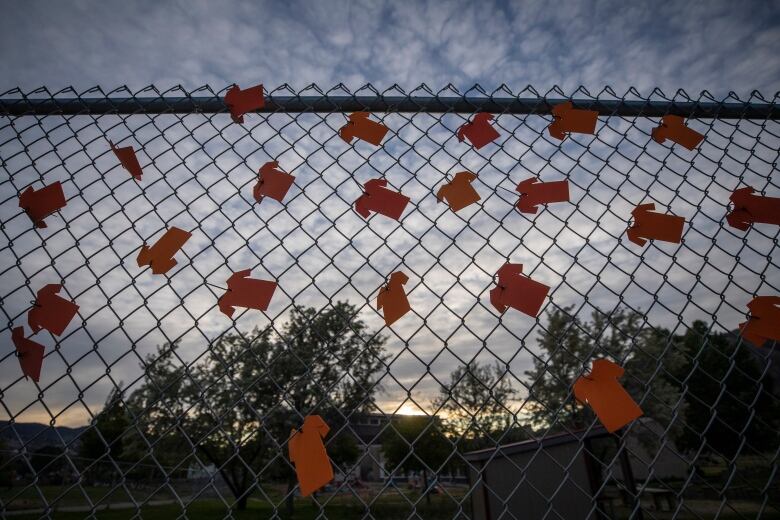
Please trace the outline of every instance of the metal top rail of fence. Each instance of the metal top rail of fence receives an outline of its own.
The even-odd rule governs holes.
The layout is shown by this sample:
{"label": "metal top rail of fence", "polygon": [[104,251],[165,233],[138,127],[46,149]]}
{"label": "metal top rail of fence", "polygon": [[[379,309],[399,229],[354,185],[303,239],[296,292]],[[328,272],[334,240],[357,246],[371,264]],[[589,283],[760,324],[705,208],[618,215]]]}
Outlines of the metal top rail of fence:
{"label": "metal top rail of fence", "polygon": [[[508,90],[402,89],[294,89],[285,85],[266,92],[264,108],[247,113],[245,124],[231,123],[222,90],[170,88],[7,91],[0,93],[0,296],[5,322],[0,373],[0,511],[25,518],[96,517],[106,507],[120,518],[237,518],[243,508],[260,517],[516,519],[780,518],[780,353],[774,341],[753,345],[739,333],[756,296],[780,296],[779,228],[761,220],[744,230],[729,225],[732,192],[748,185],[768,202],[779,196],[780,128],[777,95],[726,96],[625,92]],[[10,331],[25,324],[38,288],[62,283],[60,295],[79,304],[78,314],[61,335],[30,335],[46,347],[39,381],[23,378]],[[599,357],[614,361],[624,373],[616,379],[644,414],[611,434],[571,389]],[[288,444],[307,416],[320,414],[331,430],[322,439],[336,474],[333,482],[310,496],[302,498]],[[523,275],[550,287],[538,316],[495,312],[489,295],[505,262],[523,263]],[[634,207],[647,202],[686,221],[679,244],[654,241],[640,247],[625,236]],[[268,309],[219,313],[230,274],[250,267],[253,277],[278,282]],[[361,218],[354,208],[366,182],[379,177],[411,200],[401,219]],[[162,277],[136,265],[138,250],[175,225],[193,236],[175,255],[178,264]],[[18,203],[22,191],[60,181],[68,203],[35,229]],[[553,107],[569,100],[574,108],[599,112],[595,135],[571,134],[560,142],[548,132]],[[377,294],[395,271],[404,271],[410,312],[388,327],[377,307]],[[346,113],[365,111],[390,129],[379,147],[338,138]],[[519,181],[567,182],[569,201],[520,212]],[[659,117],[681,115],[704,139],[693,151],[651,139]],[[281,202],[252,198],[259,168],[271,160],[295,179]],[[490,112],[499,137],[479,150],[456,138],[456,130],[478,112]],[[441,203],[440,188],[464,171],[472,172],[476,200],[457,213]],[[108,141],[134,149],[144,176],[134,179],[119,163]]]}

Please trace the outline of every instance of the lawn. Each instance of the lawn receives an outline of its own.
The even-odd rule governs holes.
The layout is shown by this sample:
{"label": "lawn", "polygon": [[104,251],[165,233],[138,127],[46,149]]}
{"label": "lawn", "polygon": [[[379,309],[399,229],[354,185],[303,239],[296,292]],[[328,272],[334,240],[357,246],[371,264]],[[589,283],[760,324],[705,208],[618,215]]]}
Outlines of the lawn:
{"label": "lawn", "polygon": [[[447,497],[433,497],[430,507],[423,501],[414,508],[399,497],[392,499],[383,495],[371,507],[370,516],[366,515],[367,511],[356,499],[344,500],[335,500],[321,509],[310,499],[296,499],[295,513],[292,518],[296,520],[320,519],[325,518],[336,520],[360,518],[364,516],[380,520],[416,518],[411,514],[416,511],[421,519],[443,520],[456,518],[466,520],[471,516],[458,515],[456,506],[452,500]],[[146,520],[172,520],[185,517],[192,520],[220,519],[228,516],[225,505],[220,500],[206,499],[193,502],[184,512],[179,505],[150,506],[142,508],[140,515],[136,515],[136,509],[110,510],[103,510],[96,513],[95,517],[100,520],[122,520],[142,518]],[[240,511],[232,510],[229,517],[236,520],[249,519],[277,518],[288,519],[282,503],[276,509],[269,503],[252,497],[246,510]],[[86,512],[57,512],[56,516],[57,520],[82,520],[85,516]],[[38,514],[8,517],[18,520],[30,520],[39,518]]]}

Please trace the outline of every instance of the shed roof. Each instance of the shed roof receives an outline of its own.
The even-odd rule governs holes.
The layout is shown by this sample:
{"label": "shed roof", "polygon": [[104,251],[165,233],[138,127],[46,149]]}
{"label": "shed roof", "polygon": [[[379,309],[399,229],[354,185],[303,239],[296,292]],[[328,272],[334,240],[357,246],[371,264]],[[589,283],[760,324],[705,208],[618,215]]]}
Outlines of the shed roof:
{"label": "shed roof", "polygon": [[475,461],[485,460],[491,458],[516,454],[540,449],[545,449],[553,446],[575,442],[580,442],[586,439],[605,437],[611,436],[603,426],[596,426],[587,430],[580,430],[572,432],[565,432],[557,434],[545,435],[536,439],[531,439],[495,447],[468,452],[464,454],[466,460]]}

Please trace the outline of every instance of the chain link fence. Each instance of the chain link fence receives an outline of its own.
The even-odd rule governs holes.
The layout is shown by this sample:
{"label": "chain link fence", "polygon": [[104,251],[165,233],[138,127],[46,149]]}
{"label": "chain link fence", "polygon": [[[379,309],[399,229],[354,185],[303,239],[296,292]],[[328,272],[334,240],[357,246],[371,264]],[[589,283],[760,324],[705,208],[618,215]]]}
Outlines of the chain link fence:
{"label": "chain link fence", "polygon": [[[4,92],[0,96],[0,233],[0,299],[6,324],[0,368],[2,512],[12,518],[114,518],[546,518],[779,518],[780,355],[773,344],[751,345],[737,334],[754,296],[779,296],[778,227],[758,223],[745,232],[728,226],[729,197],[736,188],[748,185],[767,196],[779,196],[777,99],[700,96],[578,91],[443,90],[307,89],[297,92],[286,85],[267,92],[265,108],[234,125],[223,103],[224,91],[171,89]],[[622,383],[645,415],[612,435],[606,432],[589,408],[576,404],[570,388],[598,357],[623,365]],[[79,304],[78,314],[62,335],[24,333],[46,347],[39,383],[22,377],[10,330],[24,325],[38,288],[62,283],[62,296]],[[331,427],[324,440],[336,474],[332,483],[310,497],[300,497],[288,451],[289,433],[316,413]],[[506,261],[524,264],[524,274],[552,288],[538,317],[494,311],[489,298],[496,272]],[[231,273],[244,269],[279,284],[267,312],[239,309],[229,320],[216,305]],[[634,206],[646,202],[686,219],[682,243],[652,242],[640,248],[625,236]],[[399,222],[377,215],[364,219],[353,210],[365,182],[379,177],[412,200]],[[193,234],[175,257],[179,264],[162,276],[136,265],[137,252],[174,225]],[[596,135],[571,134],[563,142],[549,137],[550,107],[567,99],[600,113]],[[536,215],[518,212],[516,185],[529,177],[569,182],[571,202],[541,206]],[[68,204],[37,229],[17,203],[22,190],[61,182]],[[377,292],[395,271],[404,271],[411,312],[388,328],[376,306]],[[665,114],[682,115],[706,139],[695,151],[651,140],[651,131]],[[271,160],[296,178],[283,203],[252,198],[259,168]],[[340,140],[337,132],[358,109],[391,128],[381,146]],[[473,172],[480,201],[456,213],[435,198],[439,188],[461,171]],[[457,129],[479,111],[492,112],[500,138],[479,151],[456,138]],[[137,182],[119,163],[109,144],[134,147],[144,173]]]}

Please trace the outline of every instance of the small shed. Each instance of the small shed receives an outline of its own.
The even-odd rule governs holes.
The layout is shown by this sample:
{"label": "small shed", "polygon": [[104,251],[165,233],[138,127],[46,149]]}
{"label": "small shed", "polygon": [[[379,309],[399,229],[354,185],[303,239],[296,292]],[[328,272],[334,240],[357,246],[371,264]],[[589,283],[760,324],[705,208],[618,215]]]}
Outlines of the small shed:
{"label": "small shed", "polygon": [[[469,464],[469,480],[473,490],[472,499],[473,516],[475,520],[521,517],[525,520],[546,519],[570,520],[608,518],[603,512],[611,510],[613,500],[622,492],[628,502],[639,487],[640,494],[644,488],[637,485],[637,481],[663,481],[664,490],[671,494],[671,484],[686,477],[689,467],[670,442],[660,443],[657,449],[648,448],[633,432],[623,437],[609,433],[601,426],[582,431],[545,435],[539,438],[467,453],[465,457]],[[648,421],[643,427],[651,432],[660,427]],[[611,496],[606,490],[616,491]]]}

